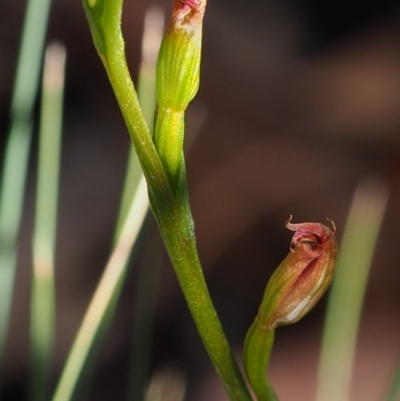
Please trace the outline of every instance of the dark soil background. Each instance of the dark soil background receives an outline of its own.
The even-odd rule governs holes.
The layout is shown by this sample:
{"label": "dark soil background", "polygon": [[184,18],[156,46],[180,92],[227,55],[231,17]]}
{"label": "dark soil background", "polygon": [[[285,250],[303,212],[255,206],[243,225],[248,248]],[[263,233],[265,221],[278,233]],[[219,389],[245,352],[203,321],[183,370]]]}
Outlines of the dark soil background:
{"label": "dark soil background", "polygon": [[[355,189],[363,178],[375,176],[385,182],[391,193],[371,273],[361,327],[352,392],[353,401],[382,401],[400,353],[399,265],[400,187],[400,6],[396,0],[346,1],[282,0],[209,0],[205,21],[200,91],[187,112],[188,137],[204,121],[187,157],[189,184],[200,254],[215,303],[228,336],[239,358],[245,333],[255,315],[268,277],[288,251],[291,235],[283,225],[291,213],[295,222],[335,220],[339,241]],[[54,361],[54,384],[107,258],[122,186],[129,139],[104,71],[93,46],[80,1],[54,0],[47,41],[56,39],[66,43],[68,58],[57,267],[57,336]],[[164,368],[179,373],[187,384],[187,401],[223,401],[227,399],[197,335],[168,260],[164,254],[151,359],[152,373]],[[299,324],[279,329],[271,365],[271,379],[283,401],[310,401],[314,398],[318,356],[326,298]],[[23,400],[26,396],[32,220],[36,154],[32,152],[10,335],[6,358],[5,400]],[[89,400],[124,400],[130,346],[132,342],[132,321],[139,255],[132,264],[117,313],[100,358]],[[0,14],[0,145],[3,149],[9,120],[9,106],[25,1],[2,3]],[[125,0],[124,27],[128,59],[133,77],[137,75],[144,13],[150,5],[159,4],[169,15],[172,1]]]}

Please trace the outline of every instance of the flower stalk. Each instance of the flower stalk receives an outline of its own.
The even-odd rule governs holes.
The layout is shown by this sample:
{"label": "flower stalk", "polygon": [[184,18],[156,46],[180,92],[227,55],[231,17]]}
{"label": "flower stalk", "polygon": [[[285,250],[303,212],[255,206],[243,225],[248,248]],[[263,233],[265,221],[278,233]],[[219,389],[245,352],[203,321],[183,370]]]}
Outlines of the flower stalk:
{"label": "flower stalk", "polygon": [[251,401],[250,395],[224,333],[209,294],[197,251],[192,215],[190,209],[183,152],[183,126],[184,110],[197,91],[199,70],[201,43],[201,25],[205,7],[205,1],[185,0],[174,2],[174,11],[161,50],[157,68],[157,87],[158,117],[156,123],[155,144],[145,122],[131,77],[126,63],[121,25],[122,0],[83,0],[85,10],[96,48],[103,62],[134,145],[137,155],[147,182],[150,204],[160,229],[161,234],[186,300],[202,340],[231,400],[238,401]]}

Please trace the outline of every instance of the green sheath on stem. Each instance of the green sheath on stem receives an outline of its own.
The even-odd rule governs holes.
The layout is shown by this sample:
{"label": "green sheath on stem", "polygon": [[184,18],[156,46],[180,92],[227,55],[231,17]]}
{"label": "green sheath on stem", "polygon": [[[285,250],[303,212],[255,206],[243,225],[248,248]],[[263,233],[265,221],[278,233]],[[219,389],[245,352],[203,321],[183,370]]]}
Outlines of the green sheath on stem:
{"label": "green sheath on stem", "polygon": [[184,111],[176,111],[169,108],[158,108],[155,130],[155,137],[157,150],[166,170],[167,175],[170,183],[173,188],[176,189],[176,184],[178,180],[183,160],[184,128]]}

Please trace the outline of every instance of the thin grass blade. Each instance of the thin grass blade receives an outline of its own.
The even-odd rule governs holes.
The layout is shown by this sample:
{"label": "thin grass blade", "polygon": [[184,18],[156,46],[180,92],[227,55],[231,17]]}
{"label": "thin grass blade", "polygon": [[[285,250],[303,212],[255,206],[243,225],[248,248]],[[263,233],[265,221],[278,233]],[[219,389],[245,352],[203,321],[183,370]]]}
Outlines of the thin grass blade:
{"label": "thin grass blade", "polygon": [[128,383],[127,400],[134,401],[142,401],[149,381],[151,350],[151,342],[154,324],[154,318],[157,301],[160,268],[165,254],[160,238],[155,231],[154,221],[151,216],[146,222],[141,242],[146,242],[146,246],[139,267],[139,276],[137,282],[137,287],[136,296],[134,304],[133,337],[132,341],[130,366],[128,376]]}
{"label": "thin grass blade", "polygon": [[397,370],[394,377],[389,393],[387,400],[388,401],[399,401],[400,399],[400,362],[397,367]]}
{"label": "thin grass blade", "polygon": [[62,127],[63,99],[66,51],[64,46],[54,42],[46,49],[44,73],[39,144],[38,179],[37,186],[35,221],[33,240],[33,270],[32,281],[30,335],[31,349],[31,380],[30,397],[32,401],[41,401],[46,399],[47,386],[50,370],[51,353],[54,336],[55,303],[54,290],[54,269],[56,234],[57,211],[60,161]]}
{"label": "thin grass blade", "polygon": [[366,287],[374,253],[388,198],[388,189],[382,182],[369,179],[362,182],[357,188],[348,217],[340,249],[336,275],[331,290],[326,318],[320,359],[317,395],[316,401],[350,401],[350,389],[358,330]]}
{"label": "thin grass blade", "polygon": [[146,393],[145,401],[184,401],[186,390],[186,380],[183,374],[171,367],[167,367],[157,371],[154,373]]}
{"label": "thin grass blade", "polygon": [[25,184],[32,131],[32,120],[33,108],[39,84],[39,75],[43,54],[44,42],[51,0],[28,0],[16,70],[15,81],[11,106],[11,124],[6,144],[0,191],[0,381],[3,373],[2,363],[8,327],[11,301],[13,291],[17,252],[17,238],[21,218]]}
{"label": "thin grass blade", "polygon": [[127,263],[132,247],[135,242],[148,210],[148,204],[147,187],[144,179],[142,178],[139,183],[138,188],[125,221],[99,283],[82,322],[65,365],[59,382],[53,397],[53,401],[70,401],[88,355],[97,335],[101,329],[109,307],[114,304],[116,294],[119,294],[120,287],[125,275]]}
{"label": "thin grass blade", "polygon": [[[148,119],[147,123],[151,129],[156,105],[155,98],[155,66],[159,44],[161,42],[163,19],[162,12],[158,9],[152,9],[146,18],[145,25],[146,34],[144,35],[143,60],[140,70],[139,86],[143,94],[142,105],[142,110]],[[92,381],[96,357],[99,351],[100,344],[109,326],[112,319],[123,283],[123,277],[125,274],[126,266],[124,266],[120,279],[113,290],[113,294],[110,298],[107,306],[104,310],[104,315],[100,318],[96,332],[93,336],[91,344],[88,344],[89,349],[85,357],[81,362],[81,374],[75,378],[76,382],[71,385],[75,388],[80,382],[80,393],[86,393],[90,387],[90,382]],[[122,198],[114,236],[114,244],[120,235],[128,214],[139,183],[144,178],[138,160],[136,153],[132,145],[130,145],[129,155]],[[125,264],[128,262],[129,255],[127,255]]]}

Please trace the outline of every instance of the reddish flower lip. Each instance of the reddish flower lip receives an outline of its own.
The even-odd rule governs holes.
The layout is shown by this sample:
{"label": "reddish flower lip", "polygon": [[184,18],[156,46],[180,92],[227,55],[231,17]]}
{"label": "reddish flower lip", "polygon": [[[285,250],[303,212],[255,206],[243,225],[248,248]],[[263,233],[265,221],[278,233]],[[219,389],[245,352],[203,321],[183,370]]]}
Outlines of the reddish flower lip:
{"label": "reddish flower lip", "polygon": [[178,2],[182,5],[180,6],[189,6],[193,8],[199,8],[200,6],[199,2],[196,0],[181,0]]}
{"label": "reddish flower lip", "polygon": [[190,22],[191,25],[196,21],[195,25],[201,24],[205,9],[206,5],[206,0],[175,0],[173,9],[172,18],[173,24],[179,25]]}
{"label": "reddish flower lip", "polygon": [[192,10],[196,10],[198,11],[202,8],[204,8],[204,4],[205,2],[201,0],[177,0],[175,4],[176,6],[174,7],[179,8],[188,12]]}
{"label": "reddish flower lip", "polygon": [[332,224],[332,230],[325,226],[320,224],[314,223],[307,223],[295,224],[291,223],[292,217],[291,214],[289,218],[285,223],[286,228],[294,232],[291,242],[290,247],[291,251],[302,242],[314,242],[319,245],[324,245],[329,242],[336,232],[336,228],[335,224],[331,219],[327,218],[327,220]]}

